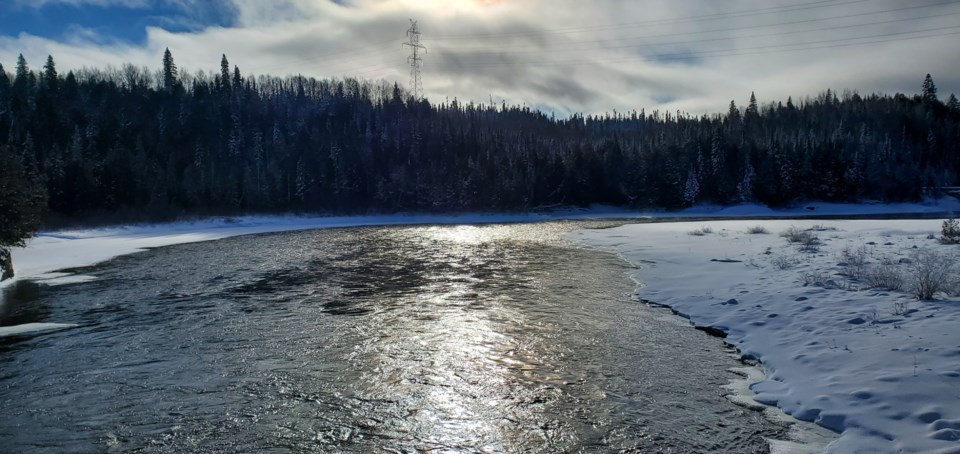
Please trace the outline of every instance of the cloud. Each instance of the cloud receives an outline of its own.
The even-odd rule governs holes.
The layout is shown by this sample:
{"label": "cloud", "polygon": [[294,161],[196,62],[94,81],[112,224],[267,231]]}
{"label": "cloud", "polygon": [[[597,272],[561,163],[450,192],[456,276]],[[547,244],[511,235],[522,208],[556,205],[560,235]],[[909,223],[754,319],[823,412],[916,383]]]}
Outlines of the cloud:
{"label": "cloud", "polygon": [[[223,53],[246,74],[301,74],[322,77],[359,76],[405,83],[408,79],[407,52],[401,45],[411,17],[418,20],[428,52],[424,55],[423,78],[426,95],[435,102],[456,98],[484,103],[491,97],[511,103],[540,106],[561,114],[660,109],[698,114],[724,111],[731,98],[743,106],[753,91],[762,103],[815,95],[825,89],[916,93],[925,73],[932,72],[943,96],[960,89],[960,61],[953,50],[959,33],[960,4],[907,4],[894,0],[815,2],[805,4],[751,0],[674,2],[667,0],[640,2],[553,0],[498,1],[480,0],[210,0],[202,4],[230,17],[229,26],[193,26],[185,33],[150,27],[145,42],[136,45],[113,40],[102,30],[73,33],[58,40],[26,34],[0,39],[0,57],[8,60],[20,52],[36,63],[52,53],[61,69],[128,63],[158,68],[163,49],[169,46],[181,68],[215,70]],[[148,0],[41,0],[47,2],[126,5],[133,8]],[[191,12],[199,0],[158,0]]]}

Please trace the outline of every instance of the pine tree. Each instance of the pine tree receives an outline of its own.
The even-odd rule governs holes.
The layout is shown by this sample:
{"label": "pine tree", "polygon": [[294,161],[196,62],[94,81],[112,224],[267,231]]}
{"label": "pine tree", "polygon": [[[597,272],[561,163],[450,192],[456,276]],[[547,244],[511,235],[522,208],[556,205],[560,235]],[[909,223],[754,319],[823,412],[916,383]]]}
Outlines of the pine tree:
{"label": "pine tree", "polygon": [[937,89],[932,78],[930,74],[927,74],[922,85],[921,97],[925,103],[932,104],[938,102],[937,93]]}
{"label": "pine tree", "polygon": [[233,82],[233,87],[234,91],[238,92],[242,89],[243,79],[240,71],[238,67],[234,65]]}
{"label": "pine tree", "polygon": [[168,91],[172,91],[177,83],[178,81],[178,70],[173,58],[172,54],[168,48],[166,47],[163,58],[163,77],[164,89]]}
{"label": "pine tree", "polygon": [[222,58],[220,64],[220,74],[219,79],[220,89],[224,91],[229,92],[231,87],[230,80],[230,68],[229,63],[225,54],[222,54]]}
{"label": "pine tree", "polygon": [[754,92],[751,92],[750,100],[748,107],[746,111],[746,116],[750,117],[754,117],[759,115],[758,103],[756,98]]}
{"label": "pine tree", "polygon": [[43,87],[49,90],[56,90],[59,82],[59,78],[52,55],[48,55],[47,60],[43,68]]}
{"label": "pine tree", "polygon": [[[949,97],[947,102],[947,106],[951,111],[956,112],[960,111],[960,103],[953,93],[951,93]],[[1,67],[0,67],[1,70],[3,68]]]}
{"label": "pine tree", "polygon": [[28,78],[30,73],[29,68],[27,62],[25,58],[22,53],[18,55],[16,71],[15,76],[16,79],[24,79]]}
{"label": "pine tree", "polygon": [[6,99],[11,88],[11,83],[9,78],[5,70],[0,63],[0,102]]}
{"label": "pine tree", "polygon": [[734,100],[731,100],[728,109],[728,118],[732,120],[739,119],[740,115],[740,113],[736,105]]}
{"label": "pine tree", "polygon": [[0,183],[0,281],[10,278],[14,275],[9,247],[15,246],[24,247],[26,239],[32,236],[41,222],[44,207],[46,207],[46,194],[44,189],[35,178],[30,178],[17,159],[5,154],[0,154]]}
{"label": "pine tree", "polygon": [[26,60],[21,53],[18,57],[13,86],[13,90],[17,95],[21,96],[25,95],[32,86],[32,73],[29,68]]}
{"label": "pine tree", "polygon": [[692,205],[696,202],[700,188],[697,173],[692,169],[690,169],[687,176],[683,198],[688,205]]}
{"label": "pine tree", "polygon": [[747,202],[753,200],[752,187],[752,180],[755,175],[754,167],[748,162],[743,173],[743,177],[737,188],[738,192],[737,196],[740,202]]}
{"label": "pine tree", "polygon": [[67,75],[64,80],[63,89],[63,94],[66,99],[72,99],[77,93],[79,89],[79,85],[76,77],[73,71],[68,71]]}

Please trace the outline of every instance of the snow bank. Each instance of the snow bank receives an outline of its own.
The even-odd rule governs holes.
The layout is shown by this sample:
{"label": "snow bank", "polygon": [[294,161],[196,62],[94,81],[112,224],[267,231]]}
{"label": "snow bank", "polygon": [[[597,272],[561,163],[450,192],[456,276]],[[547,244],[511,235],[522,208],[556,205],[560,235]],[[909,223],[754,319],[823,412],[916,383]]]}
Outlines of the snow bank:
{"label": "snow bank", "polygon": [[23,336],[71,328],[78,326],[74,324],[48,323],[29,323],[14,326],[0,327],[0,338],[15,336]]}
{"label": "snow bank", "polygon": [[[913,251],[923,248],[960,253],[960,247],[943,245],[927,236],[939,231],[941,220],[832,221],[776,220],[772,221],[710,221],[629,225],[611,229],[575,232],[572,236],[590,245],[616,251],[639,268],[632,275],[640,284],[637,297],[670,307],[689,318],[694,325],[721,328],[744,355],[761,359],[766,378],[751,386],[758,401],[776,405],[797,418],[814,421],[842,434],[827,450],[834,452],[960,452],[960,298],[919,303],[904,292],[870,289],[837,273],[850,272],[843,264],[842,251],[863,248],[869,267],[887,258],[905,271]],[[809,230],[819,223],[837,229],[813,231],[823,242],[818,253],[800,252],[777,234],[791,226]],[[765,226],[769,234],[747,234],[748,227]],[[699,236],[689,234],[706,226],[712,232]]]}
{"label": "snow bank", "polygon": [[952,197],[944,197],[936,199],[929,199],[921,203],[884,203],[880,202],[842,203],[813,202],[800,204],[795,207],[775,209],[763,205],[753,204],[743,204],[730,206],[708,205],[697,206],[675,213],[680,217],[791,217],[814,216],[854,216],[892,214],[908,214],[951,213],[960,211],[960,200]]}

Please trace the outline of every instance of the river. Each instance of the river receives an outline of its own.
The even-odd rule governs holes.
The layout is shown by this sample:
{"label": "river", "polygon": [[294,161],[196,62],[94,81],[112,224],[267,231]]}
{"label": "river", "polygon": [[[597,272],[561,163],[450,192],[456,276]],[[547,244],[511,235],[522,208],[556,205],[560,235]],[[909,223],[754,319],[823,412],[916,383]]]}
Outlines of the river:
{"label": "river", "polygon": [[346,228],[245,236],[162,248],[117,258],[80,271],[97,280],[55,286],[21,281],[5,290],[0,306],[0,325],[39,322],[77,323],[80,327],[43,335],[0,339],[0,451],[63,452],[608,452],[766,452],[765,438],[783,435],[785,428],[723,398],[737,360],[720,340],[682,325],[675,316],[633,301],[627,265],[612,254],[580,247],[564,236],[572,230],[606,226],[595,222],[554,222],[533,224]]}

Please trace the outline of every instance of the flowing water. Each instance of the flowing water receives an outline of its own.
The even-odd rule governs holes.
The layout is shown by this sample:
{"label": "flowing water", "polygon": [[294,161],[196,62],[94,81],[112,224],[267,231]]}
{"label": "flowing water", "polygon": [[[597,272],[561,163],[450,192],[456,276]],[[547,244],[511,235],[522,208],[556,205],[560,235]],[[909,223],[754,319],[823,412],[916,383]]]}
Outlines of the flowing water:
{"label": "flowing water", "polygon": [[632,301],[627,265],[611,254],[577,247],[563,238],[567,231],[601,224],[562,222],[541,224],[348,228],[250,236],[163,248],[119,258],[81,271],[98,277],[94,281],[54,286],[22,282],[8,289],[0,306],[0,325],[48,321],[80,324],[78,328],[38,336],[3,339],[0,345],[0,452],[423,452],[766,452],[765,437],[781,435],[785,429],[725,399],[721,387],[733,377],[727,369],[739,365],[719,340],[679,324],[673,316]]}

